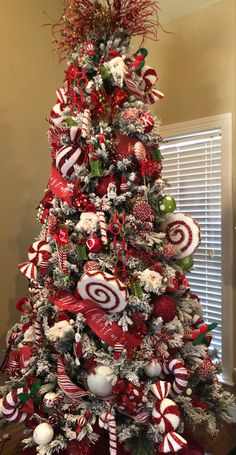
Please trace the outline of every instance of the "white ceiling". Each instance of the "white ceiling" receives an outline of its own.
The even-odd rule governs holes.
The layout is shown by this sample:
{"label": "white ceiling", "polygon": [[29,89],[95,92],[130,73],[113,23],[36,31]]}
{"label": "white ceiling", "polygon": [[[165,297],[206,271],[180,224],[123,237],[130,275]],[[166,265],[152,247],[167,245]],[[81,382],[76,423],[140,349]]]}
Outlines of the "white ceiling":
{"label": "white ceiling", "polygon": [[158,1],[160,8],[160,21],[162,25],[166,24],[180,17],[191,13],[206,7],[212,4],[219,2],[221,0],[160,0]]}

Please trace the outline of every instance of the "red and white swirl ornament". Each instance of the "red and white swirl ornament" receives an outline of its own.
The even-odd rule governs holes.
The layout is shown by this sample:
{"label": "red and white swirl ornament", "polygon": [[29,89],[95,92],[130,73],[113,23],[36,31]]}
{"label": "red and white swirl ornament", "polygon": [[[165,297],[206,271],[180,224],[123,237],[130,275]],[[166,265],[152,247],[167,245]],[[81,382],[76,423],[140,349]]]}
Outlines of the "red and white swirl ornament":
{"label": "red and white swirl ornament", "polygon": [[163,368],[163,372],[168,375],[171,374],[174,376],[174,381],[172,382],[171,389],[171,393],[170,391],[171,396],[175,396],[181,394],[187,386],[188,382],[189,374],[182,361],[181,361],[177,359],[172,359],[164,363]]}
{"label": "red and white swirl ornament", "polygon": [[128,298],[127,288],[119,279],[107,273],[99,271],[89,271],[83,275],[78,283],[77,288],[78,292],[83,299],[89,299],[97,305],[111,313],[117,313],[123,311],[127,304],[127,296]]}
{"label": "red and white swirl ornament", "polygon": [[52,108],[51,115],[52,122],[56,125],[59,125],[63,120],[63,115],[64,111],[67,106],[67,97],[64,89],[59,89],[56,91],[57,97],[57,101],[56,105]]}
{"label": "red and white swirl ornament", "polygon": [[171,384],[167,381],[159,381],[154,384],[151,385],[150,388],[151,393],[159,400],[161,400],[169,395],[171,387]]}
{"label": "red and white swirl ornament", "polygon": [[51,246],[45,241],[36,241],[29,247],[28,254],[29,261],[35,265],[40,265],[46,258],[50,257],[50,256],[52,252]]}
{"label": "red and white swirl ornament", "polygon": [[18,265],[18,269],[20,270],[22,274],[31,280],[36,280],[37,278],[37,266],[44,262],[46,262],[49,258],[52,252],[52,250],[49,244],[45,241],[35,241],[30,247],[28,251],[28,254],[29,262],[25,262]]}
{"label": "red and white swirl ornament", "polygon": [[180,415],[178,406],[174,402],[168,398],[165,398],[160,401],[157,401],[154,408],[152,412],[152,416],[155,422],[155,424],[162,433],[168,433],[175,430],[178,426],[180,422],[179,414]]}
{"label": "red and white swirl ornament", "polygon": [[109,432],[109,451],[110,455],[116,455],[117,453],[117,438],[116,423],[114,414],[110,412],[105,412],[100,416],[99,421],[99,427],[102,428],[108,428]]}
{"label": "red and white swirl ornament", "polygon": [[78,141],[81,135],[81,131],[78,127],[74,126],[70,128],[70,137],[71,143],[68,145],[62,147],[58,152],[56,156],[56,168],[59,170],[63,177],[69,177],[73,174],[75,169],[74,165],[82,165],[85,160],[85,153],[78,145]]}
{"label": "red and white swirl ornament", "polygon": [[62,359],[60,357],[57,362],[57,375],[58,385],[60,388],[64,393],[66,395],[73,401],[79,400],[83,397],[88,395],[88,391],[82,389],[73,383],[70,379],[66,372],[64,364]]}
{"label": "red and white swirl ornament", "polygon": [[29,262],[25,262],[18,265],[18,269],[19,269],[21,273],[29,279],[32,280],[36,280],[37,278],[37,269],[35,265],[33,263]]}
{"label": "red and white swirl ornament", "polygon": [[187,441],[180,435],[174,432],[168,432],[164,437],[161,443],[158,448],[159,453],[175,453],[177,452],[187,445]]}
{"label": "red and white swirl ornament", "polygon": [[199,245],[201,240],[200,230],[199,226],[195,220],[190,216],[180,212],[175,212],[167,215],[165,225],[165,229],[167,240],[174,246],[177,253],[176,258],[180,259],[184,258],[193,254]]}
{"label": "red and white swirl ornament", "polygon": [[10,392],[4,397],[2,405],[2,411],[3,417],[7,420],[11,422],[21,422],[25,421],[27,417],[27,413],[21,411],[19,407],[19,400],[18,395],[21,393],[29,393],[29,390],[25,388],[19,388],[21,389],[17,389]]}

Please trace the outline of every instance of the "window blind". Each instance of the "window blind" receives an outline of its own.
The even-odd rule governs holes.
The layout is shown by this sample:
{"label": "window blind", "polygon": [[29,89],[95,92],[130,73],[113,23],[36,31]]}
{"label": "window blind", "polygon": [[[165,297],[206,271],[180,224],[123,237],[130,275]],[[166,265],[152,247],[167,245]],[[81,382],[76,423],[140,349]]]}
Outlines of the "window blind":
{"label": "window blind", "polygon": [[217,322],[218,326],[213,333],[212,347],[218,349],[220,358],[222,354],[222,297],[221,228],[221,129],[210,129],[205,131],[163,138],[161,149],[164,160],[163,175],[170,187],[168,191],[175,199],[177,204],[177,210],[189,214],[197,220],[201,229],[201,243],[194,255],[194,267],[188,277],[192,291],[198,295],[203,306],[204,317],[207,323]]}

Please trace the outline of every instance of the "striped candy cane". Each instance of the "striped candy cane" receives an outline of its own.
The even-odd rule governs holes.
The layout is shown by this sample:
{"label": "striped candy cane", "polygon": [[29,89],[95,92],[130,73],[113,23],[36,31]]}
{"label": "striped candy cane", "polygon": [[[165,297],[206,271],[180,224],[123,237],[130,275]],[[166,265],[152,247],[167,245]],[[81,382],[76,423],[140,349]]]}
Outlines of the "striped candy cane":
{"label": "striped candy cane", "polygon": [[108,427],[109,433],[109,447],[110,455],[116,455],[117,453],[117,439],[116,426],[115,415],[110,412],[105,412],[100,416],[99,420],[99,424],[100,428]]}
{"label": "striped candy cane", "polygon": [[66,249],[62,248],[59,248],[58,251],[58,266],[60,270],[64,273],[67,273],[67,268],[65,264],[65,263],[67,259],[67,253]]}
{"label": "striped candy cane", "polygon": [[163,372],[168,375],[169,374],[173,374],[174,376],[174,380],[171,387],[171,391],[170,395],[175,396],[182,393],[186,387],[188,383],[189,374],[182,361],[181,361],[177,359],[171,359],[173,360],[168,360],[163,366]]}
{"label": "striped candy cane", "polygon": [[100,227],[101,233],[101,239],[104,245],[107,245],[108,241],[107,236],[107,227],[105,217],[105,215],[103,211],[101,211],[97,213],[99,220]]}
{"label": "striped candy cane", "polygon": [[39,318],[36,318],[34,322],[35,338],[36,345],[37,344],[39,344],[42,340],[42,331],[41,322]]}
{"label": "striped candy cane", "polygon": [[90,115],[90,111],[89,109],[85,109],[83,113],[82,122],[81,131],[81,135],[84,139],[85,138],[89,135],[88,134],[90,127],[90,119],[91,121]]}

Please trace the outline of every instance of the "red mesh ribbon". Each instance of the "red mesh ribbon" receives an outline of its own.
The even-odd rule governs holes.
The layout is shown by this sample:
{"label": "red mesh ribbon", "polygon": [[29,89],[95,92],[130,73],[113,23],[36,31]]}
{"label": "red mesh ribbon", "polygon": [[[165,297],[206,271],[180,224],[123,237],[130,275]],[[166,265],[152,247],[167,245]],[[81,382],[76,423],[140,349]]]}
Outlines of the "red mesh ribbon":
{"label": "red mesh ribbon", "polygon": [[63,16],[53,27],[54,41],[55,47],[59,52],[61,59],[64,59],[68,53],[72,52],[78,44],[86,42],[88,35],[93,37],[95,40],[100,38],[105,32],[109,33],[113,33],[119,28],[123,28],[125,34],[129,36],[134,35],[139,35],[156,40],[157,28],[159,24],[158,15],[158,6],[156,0],[137,0],[133,1],[127,0],[67,0]]}

